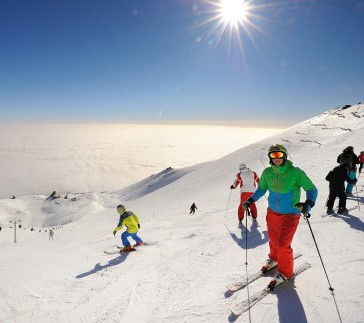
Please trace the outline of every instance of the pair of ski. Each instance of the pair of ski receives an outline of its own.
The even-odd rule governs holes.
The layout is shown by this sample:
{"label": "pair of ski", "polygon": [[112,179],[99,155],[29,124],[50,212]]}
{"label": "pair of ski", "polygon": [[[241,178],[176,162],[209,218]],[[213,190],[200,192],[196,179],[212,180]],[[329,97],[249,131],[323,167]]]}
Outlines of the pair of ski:
{"label": "pair of ski", "polygon": [[[236,300],[231,304],[229,308],[232,313],[237,316],[241,315],[252,307],[266,296],[270,294],[270,293],[291,280],[304,271],[312,266],[306,262],[296,268],[293,276],[288,280],[282,283],[274,288],[267,287],[258,292],[246,299],[242,301]],[[227,285],[228,291],[235,292],[244,288],[249,284],[253,282],[262,277],[265,277],[266,274],[276,268],[278,266],[274,266],[264,273],[260,271],[250,276],[249,276],[247,280]],[[294,257],[295,260],[302,255],[297,253]]]}
{"label": "pair of ski", "polygon": [[147,243],[145,241],[142,245],[138,246],[134,246],[131,250],[127,251],[123,251],[123,247],[118,246],[116,247],[120,250],[116,251],[104,251],[104,253],[108,255],[119,254],[124,254],[124,253],[126,254],[131,252],[136,251],[136,248],[139,248],[144,246],[151,245],[151,243]]}

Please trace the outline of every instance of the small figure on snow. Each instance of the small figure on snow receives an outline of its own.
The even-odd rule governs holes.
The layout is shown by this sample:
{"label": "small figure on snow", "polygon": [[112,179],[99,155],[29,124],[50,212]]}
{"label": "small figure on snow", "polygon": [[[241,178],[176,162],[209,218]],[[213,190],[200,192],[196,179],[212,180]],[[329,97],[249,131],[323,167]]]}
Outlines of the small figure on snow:
{"label": "small figure on snow", "polygon": [[[359,164],[359,160],[357,155],[354,152],[354,148],[351,146],[347,146],[343,151],[337,158],[337,162],[340,164],[344,164],[348,166],[349,166],[350,170],[349,171],[349,177],[352,179],[356,179],[356,164]],[[354,185],[354,184],[349,183],[346,188],[346,192],[347,196],[353,196],[352,192]]]}
{"label": "small figure on snow", "polygon": [[53,239],[52,240],[55,238],[54,237],[54,232],[51,228],[49,231],[49,240]]}
{"label": "small figure on snow", "polygon": [[[253,194],[256,189],[257,184],[259,184],[259,178],[257,174],[253,171],[248,168],[244,162],[239,165],[239,173],[237,173],[236,178],[234,182],[230,187],[230,189],[234,189],[239,186],[240,188],[240,203],[238,207],[238,214],[239,226],[241,226],[244,218],[244,211],[243,205]],[[257,218],[257,209],[254,202],[250,204],[250,208],[252,213],[253,222],[256,222]]]}
{"label": "small figure on snow", "polygon": [[348,211],[346,208],[346,204],[347,196],[345,190],[345,181],[351,184],[355,184],[357,181],[357,179],[352,179],[349,177],[350,167],[348,164],[341,164],[336,167],[328,173],[325,179],[329,182],[329,188],[330,192],[326,203],[327,209],[327,214],[333,214],[334,212],[333,208],[336,197],[339,197],[339,208],[337,213],[341,214]]}
{"label": "small figure on snow", "polygon": [[[142,245],[144,243],[137,233],[140,228],[139,218],[131,211],[126,211],[125,206],[123,205],[118,205],[117,210],[120,216],[118,224],[116,228],[114,229],[113,233],[114,237],[116,233],[122,229],[125,224],[127,230],[122,233],[121,236],[122,243],[124,247],[121,251],[122,252],[134,251],[135,249],[133,247]],[[135,240],[136,243],[132,248],[128,240],[128,236]]]}
{"label": "small figure on snow", "polygon": [[364,161],[364,151],[361,151],[359,156],[358,157],[360,166],[359,167],[359,175],[361,172],[363,167]]}
{"label": "small figure on snow", "polygon": [[[268,286],[272,288],[282,283],[292,277],[294,265],[293,252],[291,244],[299,222],[301,213],[307,218],[311,209],[315,204],[318,193],[317,189],[304,171],[297,167],[294,167],[292,162],[287,159],[287,149],[282,145],[276,144],[268,149],[268,155],[271,166],[265,168],[261,176],[257,190],[254,193],[243,205],[245,209],[265,195],[266,191],[269,191],[267,215],[266,217],[270,252],[266,264],[262,267],[262,271],[265,272],[278,265],[278,271]],[[300,202],[300,193],[302,187],[306,192],[306,202]]]}
{"label": "small figure on snow", "polygon": [[60,198],[60,195],[55,192],[57,191],[54,191],[50,194],[49,199],[55,199]]}
{"label": "small figure on snow", "polygon": [[191,214],[191,213],[194,214],[196,209],[197,209],[197,205],[196,207],[195,203],[193,203],[190,208],[190,213],[189,214]]}

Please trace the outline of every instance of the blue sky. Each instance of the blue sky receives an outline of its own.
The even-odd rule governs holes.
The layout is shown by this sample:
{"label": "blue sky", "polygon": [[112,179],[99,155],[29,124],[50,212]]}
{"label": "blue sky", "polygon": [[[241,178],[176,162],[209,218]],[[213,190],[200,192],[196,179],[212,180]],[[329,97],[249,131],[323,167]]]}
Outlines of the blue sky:
{"label": "blue sky", "polygon": [[229,33],[230,24],[220,38],[219,20],[215,19],[220,1],[208,0],[36,0],[0,0],[0,96],[1,122],[91,122],[220,123],[231,122],[244,125],[257,124],[292,124],[314,116],[326,110],[347,104],[355,104],[364,99],[364,0],[311,0],[251,1],[240,26]]}

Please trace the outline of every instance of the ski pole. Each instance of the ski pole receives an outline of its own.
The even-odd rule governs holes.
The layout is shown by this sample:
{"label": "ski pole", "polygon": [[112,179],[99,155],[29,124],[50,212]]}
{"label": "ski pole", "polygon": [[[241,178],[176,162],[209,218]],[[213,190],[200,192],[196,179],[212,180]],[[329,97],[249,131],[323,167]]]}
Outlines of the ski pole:
{"label": "ski pole", "polygon": [[228,201],[226,210],[225,219],[226,219],[228,209],[230,201],[231,195],[232,190],[230,188],[230,192]]}
{"label": "ski pole", "polygon": [[[248,252],[247,254],[248,246],[248,233],[247,224],[248,226],[247,221],[248,215],[250,215],[250,211],[248,207],[245,212],[246,227],[245,228],[245,237],[246,253],[246,261],[245,263],[247,267],[248,263]],[[248,278],[248,275],[247,276]]]}
{"label": "ski pole", "polygon": [[357,197],[358,209],[360,212],[360,206],[358,193],[357,186],[355,183],[356,193]]}
{"label": "ski pole", "polygon": [[259,159],[261,162],[264,168],[266,168],[264,163],[260,157]]}
{"label": "ski pole", "polygon": [[[247,294],[249,303],[249,307],[250,305],[250,293],[248,281],[248,230],[247,228],[248,224],[247,219],[250,212],[250,210],[248,207],[245,211],[245,224],[246,222],[245,229],[245,245],[246,253],[245,260],[246,270],[247,288]],[[251,316],[250,307],[249,309],[249,322],[251,322]]]}
{"label": "ski pole", "polygon": [[323,267],[325,273],[329,284],[329,290],[330,290],[334,300],[338,316],[341,323],[342,323],[342,319],[341,316],[337,303],[334,292],[334,288],[332,287],[327,274],[322,258],[316,242],[316,240],[313,233],[308,217],[310,217],[310,214],[308,213],[303,215],[308,224],[314,241]]}
{"label": "ski pole", "polygon": [[327,203],[329,198],[328,196],[324,205],[324,209],[327,205]]}
{"label": "ski pole", "polygon": [[319,250],[318,247],[315,237],[313,232],[308,218],[311,216],[308,212],[307,214],[304,214],[304,218],[306,221],[309,227],[317,250],[323,267],[325,273],[329,284],[329,289],[332,293],[334,290],[334,288],[332,287],[327,274],[322,258]]}

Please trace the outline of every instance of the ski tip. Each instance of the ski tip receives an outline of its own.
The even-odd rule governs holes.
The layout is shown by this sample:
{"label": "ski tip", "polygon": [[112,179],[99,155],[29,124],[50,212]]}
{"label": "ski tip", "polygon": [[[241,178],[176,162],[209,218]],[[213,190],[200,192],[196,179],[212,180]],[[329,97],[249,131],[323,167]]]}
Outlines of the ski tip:
{"label": "ski tip", "polygon": [[242,313],[241,314],[238,310],[237,312],[234,308],[233,309],[231,305],[230,307],[231,315],[235,318],[239,317]]}
{"label": "ski tip", "polygon": [[104,254],[108,255],[112,255],[121,254],[117,251],[115,252],[103,251]]}
{"label": "ski tip", "polygon": [[234,292],[240,289],[241,287],[241,285],[233,284],[229,284],[227,285],[226,286],[227,290],[231,292]]}

